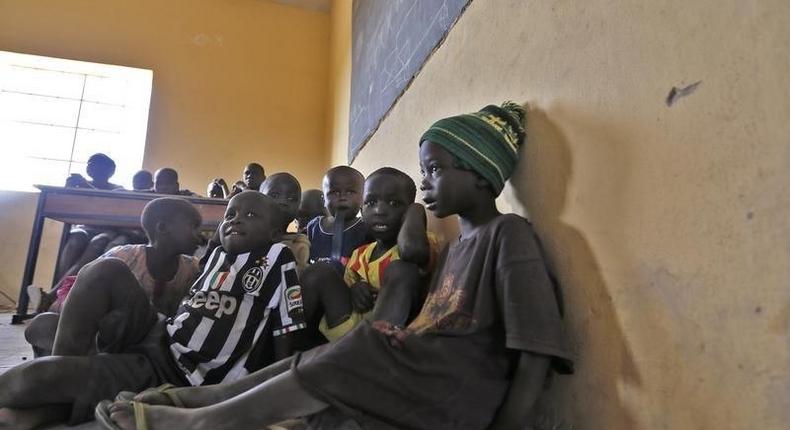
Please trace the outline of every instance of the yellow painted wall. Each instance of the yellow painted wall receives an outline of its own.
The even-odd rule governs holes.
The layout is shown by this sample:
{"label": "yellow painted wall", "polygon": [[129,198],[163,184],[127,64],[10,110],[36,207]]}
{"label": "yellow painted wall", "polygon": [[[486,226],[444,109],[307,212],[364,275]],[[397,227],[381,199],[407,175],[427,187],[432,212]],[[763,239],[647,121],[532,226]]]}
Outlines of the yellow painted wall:
{"label": "yellow painted wall", "polygon": [[327,147],[330,165],[338,165],[347,164],[347,147],[341,143],[348,141],[351,71],[351,15],[352,0],[333,0],[330,15],[330,51],[327,117],[326,126],[327,140],[330,144]]}
{"label": "yellow painted wall", "polygon": [[[61,1],[51,0],[0,0],[0,50],[152,69],[154,76],[144,167],[153,170],[167,165],[179,170],[182,186],[203,194],[209,181],[217,176],[237,180],[248,161],[259,161],[271,173],[284,170],[294,173],[306,187],[317,187],[327,166],[326,121],[329,50],[329,14],[259,0],[146,0],[124,1],[80,0]],[[13,247],[4,245],[0,254],[24,254],[32,222],[35,194],[0,194],[0,210],[9,221],[0,226],[0,236],[12,239]],[[15,297],[21,275],[21,263],[1,259],[0,290]],[[37,283],[49,284],[51,255],[44,255]],[[56,227],[45,240],[57,240]]]}
{"label": "yellow painted wall", "polygon": [[[506,99],[530,103],[528,142],[514,178],[500,199],[502,209],[530,215],[564,288],[569,332],[578,357],[577,376],[558,378],[539,408],[541,429],[780,429],[790,423],[790,344],[787,339],[790,314],[790,192],[790,80],[790,3],[785,0],[666,0],[635,2],[608,0],[572,1],[475,0],[353,164],[366,173],[386,163],[418,177],[417,141],[422,131],[439,117],[473,110]],[[696,92],[668,107],[664,102],[671,88],[702,81]],[[346,130],[335,130],[334,162],[341,162],[346,146]],[[335,112],[334,128],[347,128],[347,116]],[[335,98],[348,97],[342,79],[337,78]],[[346,3],[332,15],[351,13]],[[351,28],[332,28],[333,35]]]}

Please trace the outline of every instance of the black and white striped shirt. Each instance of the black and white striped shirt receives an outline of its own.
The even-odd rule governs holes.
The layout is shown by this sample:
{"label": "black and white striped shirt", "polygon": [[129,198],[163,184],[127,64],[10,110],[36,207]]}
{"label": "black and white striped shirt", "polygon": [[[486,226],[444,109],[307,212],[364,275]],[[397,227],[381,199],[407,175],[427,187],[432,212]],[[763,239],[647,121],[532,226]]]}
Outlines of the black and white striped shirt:
{"label": "black and white striped shirt", "polygon": [[219,247],[213,251],[201,275],[191,288],[175,315],[167,325],[172,356],[192,385],[212,384],[233,381],[265,366],[273,361],[273,338],[305,327],[301,294],[293,253],[284,245],[276,242],[267,250],[255,251],[233,257],[227,254]]}

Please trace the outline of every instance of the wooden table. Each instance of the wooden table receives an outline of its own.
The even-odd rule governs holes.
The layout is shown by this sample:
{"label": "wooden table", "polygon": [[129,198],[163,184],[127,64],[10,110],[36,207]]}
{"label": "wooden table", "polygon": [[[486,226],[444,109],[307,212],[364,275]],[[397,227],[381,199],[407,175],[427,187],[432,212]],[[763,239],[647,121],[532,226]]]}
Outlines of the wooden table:
{"label": "wooden table", "polygon": [[[141,228],[140,217],[144,207],[150,201],[159,197],[168,197],[159,194],[124,191],[109,191],[36,185],[40,191],[19,296],[16,314],[12,318],[12,324],[18,324],[32,316],[27,313],[29,301],[27,286],[31,284],[34,277],[45,217],[65,223],[58,254],[58,260],[72,224],[83,224],[102,227]],[[196,206],[203,219],[202,230],[209,231],[216,230],[224,215],[227,201],[222,199],[183,197]]]}

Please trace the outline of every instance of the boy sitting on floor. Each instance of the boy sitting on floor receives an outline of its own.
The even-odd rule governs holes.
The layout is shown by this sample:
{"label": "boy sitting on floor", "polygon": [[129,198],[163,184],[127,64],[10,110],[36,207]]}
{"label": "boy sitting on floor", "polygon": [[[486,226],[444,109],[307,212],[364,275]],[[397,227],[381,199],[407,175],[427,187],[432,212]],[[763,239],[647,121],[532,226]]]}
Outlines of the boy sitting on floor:
{"label": "boy sitting on floor", "polygon": [[[123,262],[135,277],[154,307],[160,313],[170,317],[175,312],[181,299],[200,273],[198,268],[197,259],[192,255],[202,239],[198,229],[201,224],[201,216],[193,204],[178,198],[158,198],[148,203],[142,212],[141,223],[149,241],[148,245],[126,245],[113,248],[98,258],[114,258]],[[59,317],[56,312],[47,312],[38,315],[31,321],[25,331],[25,337],[32,346],[37,356],[51,355]],[[73,280],[58,287],[54,309],[60,310],[74,282]],[[94,304],[83,303],[94,308]]]}
{"label": "boy sitting on floor", "polygon": [[[229,202],[220,230],[221,247],[214,250],[204,271],[186,295],[174,317],[165,322],[161,319],[126,264],[114,258],[101,259],[82,271],[65,304],[58,329],[55,349],[68,337],[69,351],[60,351],[64,356],[43,357],[14,367],[0,377],[0,426],[17,429],[34,428],[46,422],[71,417],[72,424],[86,420],[99,400],[113,397],[122,390],[136,391],[166,383],[178,386],[213,384],[232,381],[291,354],[289,337],[304,326],[299,286],[293,256],[286,246],[272,242],[274,222],[279,216],[277,207],[271,199],[257,192],[242,192]],[[98,346],[110,345],[113,349],[105,353],[87,356],[93,337],[113,339]]]}
{"label": "boy sitting on floor", "polygon": [[342,274],[347,261],[354,249],[367,242],[367,229],[362,219],[357,217],[362,203],[363,189],[365,177],[358,171],[349,166],[337,166],[327,170],[322,183],[325,204],[331,216],[317,216],[307,225],[307,234],[311,244],[310,263],[327,262],[334,266],[338,273]]}
{"label": "boy sitting on floor", "polygon": [[297,265],[297,270],[300,274],[308,266],[310,254],[310,242],[305,234],[287,232],[288,228],[297,216],[301,197],[301,187],[297,179],[289,173],[281,172],[272,175],[266,178],[260,187],[260,192],[272,198],[279,205],[283,217],[277,228],[277,234],[280,242],[288,246],[294,255]]}
{"label": "boy sitting on floor", "polygon": [[[422,283],[420,269],[427,266],[437,247],[435,238],[426,232],[424,208],[415,202],[416,186],[408,175],[394,168],[384,167],[373,172],[365,181],[362,214],[363,221],[375,241],[361,246],[354,250],[348,262],[343,280],[332,271],[313,271],[305,277],[304,287],[305,307],[308,322],[317,306],[314,301],[319,301],[324,310],[324,317],[320,321],[320,331],[330,342],[339,339],[364,319],[370,319],[379,292],[392,296],[381,302],[397,309],[382,311],[388,314],[384,319],[395,318],[398,314],[407,317],[419,309]],[[408,321],[403,317],[396,323],[402,325]]]}
{"label": "boy sitting on floor", "polygon": [[260,428],[293,417],[315,416],[333,406],[358,422],[361,429],[419,429],[508,430],[525,428],[532,405],[542,390],[549,368],[570,373],[572,367],[556,296],[535,234],[528,220],[514,214],[501,214],[494,203],[514,169],[524,137],[522,107],[508,102],[501,107],[490,105],[475,113],[446,118],[435,123],[420,139],[420,164],[424,175],[421,187],[427,208],[440,218],[458,214],[461,236],[452,241],[439,259],[427,297],[420,313],[405,329],[390,321],[363,322],[342,339],[303,353],[228,384],[202,388],[184,388],[172,393],[188,409],[146,404],[141,402],[167,403],[164,397],[143,392],[132,402],[100,403],[96,415],[107,416],[121,429],[147,428],[152,430],[182,428],[195,430],[225,428]]}

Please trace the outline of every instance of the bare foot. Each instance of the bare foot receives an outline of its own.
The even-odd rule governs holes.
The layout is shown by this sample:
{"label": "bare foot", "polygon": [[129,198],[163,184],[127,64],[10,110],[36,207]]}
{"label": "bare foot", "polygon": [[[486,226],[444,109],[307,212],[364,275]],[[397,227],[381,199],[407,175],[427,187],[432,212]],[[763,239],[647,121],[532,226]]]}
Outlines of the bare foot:
{"label": "bare foot", "polygon": [[171,406],[187,408],[196,408],[210,405],[221,401],[225,399],[213,386],[207,386],[203,387],[174,387],[166,389],[166,392],[160,389],[151,388],[143,391],[133,396],[132,400],[151,405]]}
{"label": "bare foot", "polygon": [[[164,406],[148,405],[141,405],[144,409],[144,416],[147,424],[146,428],[151,430],[164,429],[184,428],[195,429],[199,428],[191,424],[193,416],[189,410]],[[115,402],[109,407],[110,419],[120,428],[124,430],[137,430],[137,425],[133,404],[130,402]]]}

